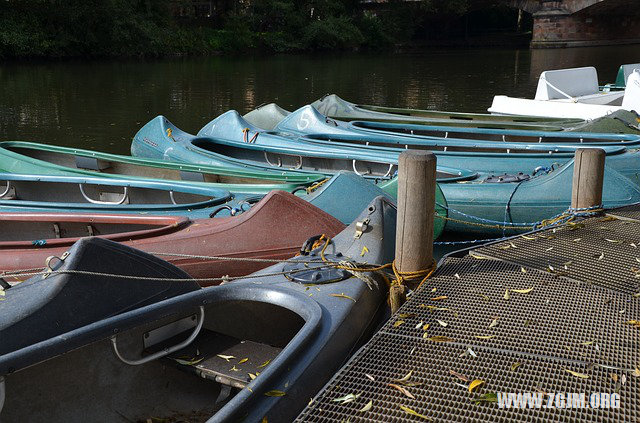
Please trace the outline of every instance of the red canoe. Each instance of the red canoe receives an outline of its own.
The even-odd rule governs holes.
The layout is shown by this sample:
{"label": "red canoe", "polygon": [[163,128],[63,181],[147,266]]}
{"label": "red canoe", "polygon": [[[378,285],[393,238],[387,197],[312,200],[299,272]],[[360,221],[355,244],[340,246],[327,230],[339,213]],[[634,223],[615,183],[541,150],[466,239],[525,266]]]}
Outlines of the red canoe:
{"label": "red canoe", "polygon": [[[282,191],[273,191],[248,211],[236,217],[192,220],[182,217],[98,214],[10,213],[0,213],[0,276],[11,283],[25,278],[9,278],[10,272],[44,268],[47,256],[61,256],[79,237],[98,236],[114,240],[147,252],[183,255],[215,256],[271,259],[282,260],[293,256],[309,237],[323,233],[332,236],[343,230],[346,225],[302,199]],[[247,275],[273,263],[224,260],[216,260],[157,254],[162,258],[183,269],[195,278],[206,278]]]}

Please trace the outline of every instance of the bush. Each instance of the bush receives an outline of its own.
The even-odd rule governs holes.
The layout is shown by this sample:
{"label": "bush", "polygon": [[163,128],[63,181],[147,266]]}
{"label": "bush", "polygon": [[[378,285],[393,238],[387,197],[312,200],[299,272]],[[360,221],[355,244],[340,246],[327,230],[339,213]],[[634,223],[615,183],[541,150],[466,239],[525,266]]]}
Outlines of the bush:
{"label": "bush", "polygon": [[358,28],[352,22],[349,18],[342,17],[331,17],[321,20],[314,21],[305,28],[303,36],[303,44],[305,48],[315,50],[329,50],[353,48],[360,46],[364,41],[364,37]]}

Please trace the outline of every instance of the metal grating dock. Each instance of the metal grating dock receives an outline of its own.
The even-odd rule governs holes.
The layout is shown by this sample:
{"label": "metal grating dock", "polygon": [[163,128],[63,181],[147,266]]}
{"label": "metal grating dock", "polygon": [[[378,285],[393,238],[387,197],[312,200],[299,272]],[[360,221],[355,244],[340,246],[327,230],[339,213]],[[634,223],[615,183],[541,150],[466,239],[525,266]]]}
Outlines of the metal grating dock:
{"label": "metal grating dock", "polygon": [[[626,322],[640,319],[639,279],[631,269],[640,265],[640,209],[621,209],[625,219],[590,218],[575,225],[539,232],[459,253],[445,259],[436,273],[335,376],[298,417],[298,422],[410,422],[427,420],[404,411],[402,405],[437,422],[640,422],[640,377],[636,377],[636,366],[640,366],[640,329]],[[620,393],[619,409],[579,408],[506,409],[493,402],[474,402],[502,392],[526,393],[585,393],[587,405],[591,393]],[[388,384],[410,373],[409,385],[402,385],[414,399]],[[450,371],[472,380],[485,381],[470,394],[468,384]],[[355,401],[344,403],[334,400],[349,395],[359,395]],[[364,407],[371,401],[370,410]]]}

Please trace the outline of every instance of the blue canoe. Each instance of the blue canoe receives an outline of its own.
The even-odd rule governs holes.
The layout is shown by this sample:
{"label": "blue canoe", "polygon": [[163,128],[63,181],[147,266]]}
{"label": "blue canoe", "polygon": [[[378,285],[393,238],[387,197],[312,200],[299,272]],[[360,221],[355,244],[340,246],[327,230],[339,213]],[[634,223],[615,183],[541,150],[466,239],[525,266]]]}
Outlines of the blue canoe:
{"label": "blue canoe", "polygon": [[[495,141],[453,138],[437,137],[406,136],[395,133],[385,133],[377,131],[364,131],[354,126],[357,122],[344,123],[327,118],[311,106],[305,106],[285,116],[267,133],[288,133],[299,134],[307,140],[312,140],[317,144],[325,145],[329,143],[338,146],[351,146],[358,145],[371,149],[376,147],[402,149],[425,149],[433,151],[438,157],[438,163],[444,166],[459,166],[482,174],[511,174],[521,172],[531,175],[539,168],[548,168],[555,163],[566,163],[574,157],[576,148],[597,147],[606,151],[608,165],[639,183],[640,153],[635,147],[640,147],[640,137],[632,135],[562,133],[549,133],[548,137],[558,137],[575,141],[571,143],[536,142],[530,143],[514,141]],[[206,125],[199,133],[202,135],[222,136],[215,122],[223,116]],[[251,114],[252,119],[268,124],[267,119],[263,115]],[[265,113],[273,114],[277,117],[283,114],[273,106]],[[526,131],[516,131],[520,133],[535,134],[538,138],[542,132]],[[600,144],[591,141],[597,138],[603,140]],[[475,131],[470,128],[461,128],[460,131]],[[375,124],[371,122],[359,122],[364,125]],[[477,130],[491,132],[501,132],[497,130]]]}
{"label": "blue canoe", "polygon": [[[286,263],[277,264],[246,279],[200,290],[182,271],[147,254],[108,241],[93,238],[78,242],[61,265],[43,283],[41,275],[8,289],[0,306],[0,338],[8,340],[0,345],[0,390],[3,394],[0,407],[4,421],[19,421],[28,415],[31,422],[65,421],[71,422],[157,419],[171,421],[291,421],[378,325],[385,314],[386,283],[378,273],[365,280],[345,271],[326,266],[317,250]],[[327,260],[385,264],[394,258],[395,207],[379,198],[367,207],[357,221],[368,221],[367,230],[354,239],[355,223],[334,238],[325,252]],[[91,276],[64,271],[96,273]],[[125,275],[116,279],[107,274]]]}
{"label": "blue canoe", "polygon": [[[194,136],[178,129],[162,116],[158,116],[145,125],[134,136],[131,147],[132,155],[137,156],[191,163],[209,164],[241,168],[247,167],[269,169],[276,172],[295,170],[311,171],[331,176],[342,170],[352,171],[379,184],[382,189],[394,196],[397,189],[397,180],[394,176],[397,170],[398,151],[384,148],[365,150],[359,147],[337,148],[329,143],[323,147],[310,149],[311,143],[298,143],[298,136],[283,137],[273,134],[257,141],[253,135],[257,129],[246,123],[234,110],[219,117],[217,123],[226,128],[222,132],[235,131],[241,141],[205,136]],[[455,167],[438,166],[437,178],[439,182],[454,182],[477,178],[477,173]],[[272,143],[264,143],[264,138],[276,141]],[[242,142],[244,137],[253,142]]]}
{"label": "blue canoe", "polygon": [[[201,185],[176,184],[154,180],[135,180],[125,179],[75,176],[31,175],[0,173],[0,211],[28,211],[104,213],[128,213],[185,216],[192,218],[205,218],[222,205],[232,205],[237,208],[247,207],[241,201],[253,202],[253,198],[234,199],[233,195],[228,191]],[[221,217],[230,214],[225,210],[216,215]]]}

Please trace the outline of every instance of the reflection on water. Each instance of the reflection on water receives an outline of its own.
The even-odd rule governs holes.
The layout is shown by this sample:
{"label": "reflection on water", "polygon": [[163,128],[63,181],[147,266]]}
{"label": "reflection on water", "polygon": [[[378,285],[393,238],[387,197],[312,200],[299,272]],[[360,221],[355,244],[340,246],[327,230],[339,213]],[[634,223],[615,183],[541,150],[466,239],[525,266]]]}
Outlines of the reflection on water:
{"label": "reflection on water", "polygon": [[290,110],[311,102],[327,93],[336,93],[350,101],[391,106],[479,112],[486,110],[495,94],[532,97],[539,73],[548,69],[595,65],[603,83],[614,82],[619,64],[640,62],[640,52],[635,45],[614,47],[537,50],[435,50],[417,54],[339,54],[307,56],[229,57],[170,59],[159,61],[92,62],[88,63],[76,62],[38,64],[0,64],[0,83],[2,87],[0,103],[0,140],[26,140],[95,149],[126,154],[129,150],[130,139],[139,127],[158,114],[163,114],[180,127],[194,133],[212,118],[230,109],[246,112],[262,103],[275,102]]}

